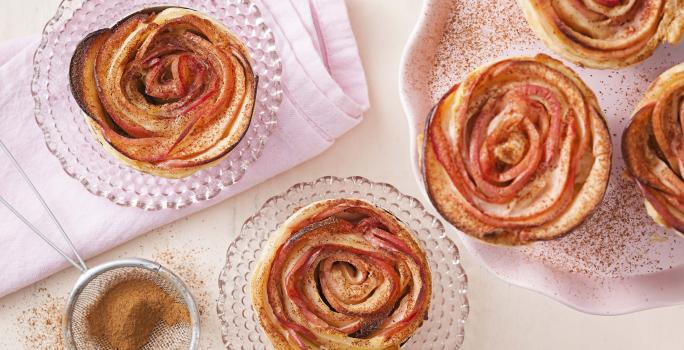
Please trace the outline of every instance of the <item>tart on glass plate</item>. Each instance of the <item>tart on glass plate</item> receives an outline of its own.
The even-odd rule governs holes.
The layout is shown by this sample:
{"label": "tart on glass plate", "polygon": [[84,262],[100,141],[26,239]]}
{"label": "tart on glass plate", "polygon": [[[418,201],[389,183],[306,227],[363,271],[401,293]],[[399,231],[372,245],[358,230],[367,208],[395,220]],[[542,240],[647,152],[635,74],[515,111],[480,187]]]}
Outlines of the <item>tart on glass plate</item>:
{"label": "tart on glass plate", "polygon": [[271,237],[253,274],[251,299],[262,328],[276,349],[397,349],[412,336],[427,318],[432,292],[432,277],[425,251],[409,228],[390,213],[363,200],[339,198],[314,202],[302,208],[289,217]]}
{"label": "tart on glass plate", "polygon": [[197,11],[176,7],[154,7],[134,13],[111,27],[93,32],[78,44],[70,64],[70,84],[74,98],[87,115],[86,120],[97,141],[117,159],[134,169],[158,176],[170,178],[183,178],[221,161],[240,141],[249,127],[255,104],[257,80],[251,65],[249,52],[243,43],[221,23]]}
{"label": "tart on glass plate", "polygon": [[525,15],[530,26],[549,48],[571,61],[584,66],[603,69],[611,69],[623,67],[638,63],[650,57],[661,43],[677,44],[684,33],[684,0],[561,0],[557,1],[547,0],[517,0]]}
{"label": "tart on glass plate", "polygon": [[541,54],[534,57],[513,57],[482,66],[469,74],[440,100],[428,118],[422,155],[424,179],[429,197],[439,212],[455,227],[467,234],[487,242],[504,245],[519,245],[541,240],[551,240],[566,234],[585,220],[600,203],[606,190],[610,174],[612,146],[606,123],[595,95],[572,70],[553,58]]}
{"label": "tart on glass plate", "polygon": [[650,86],[636,109],[629,125],[623,133],[622,142],[623,153],[627,170],[634,179],[643,195],[647,213],[659,225],[676,230],[680,234],[684,235],[684,181],[682,177],[684,170],[684,100],[684,64],[679,64],[660,75]]}
{"label": "tart on glass plate", "polygon": [[[248,218],[227,250],[226,261],[218,280],[219,292],[217,311],[221,326],[223,344],[230,349],[300,349],[297,340],[281,326],[267,298],[269,268],[265,265],[273,261],[276,247],[286,238],[296,246],[302,246],[308,241],[310,247],[325,240],[341,248],[319,264],[317,270],[310,266],[306,269],[317,278],[312,284],[310,278],[297,285],[300,289],[293,294],[305,297],[299,300],[291,299],[286,288],[288,274],[277,266],[279,276],[274,285],[280,293],[272,304],[296,308],[287,310],[286,316],[299,323],[305,315],[298,314],[295,302],[315,302],[317,306],[310,309],[336,324],[336,328],[347,324],[349,333],[361,324],[367,325],[350,334],[337,331],[320,323],[301,322],[302,326],[320,338],[315,340],[330,349],[346,348],[349,341],[359,346],[385,346],[389,349],[416,350],[456,350],[461,348],[465,335],[465,325],[469,310],[467,295],[467,279],[456,244],[449,238],[441,221],[428,211],[417,198],[404,194],[392,185],[372,181],[358,176],[343,178],[328,176],[312,181],[295,184],[287,190],[266,200],[262,207]],[[364,292],[372,288],[385,295],[389,286],[396,286],[395,275],[400,275],[399,284],[405,288],[394,311],[382,307],[381,299],[363,298]],[[304,248],[280,255],[285,269],[293,268],[290,264],[316,250]],[[425,306],[406,309],[419,287],[423,290]],[[410,315],[415,310],[415,317],[395,330],[386,322]],[[364,224],[352,229],[357,234],[350,234],[347,229],[355,222],[365,219]],[[308,225],[308,234],[302,228],[298,235],[291,236],[297,225]],[[376,336],[380,332],[396,333],[385,340]],[[313,343],[296,334],[311,349],[318,349]],[[329,296],[334,301],[330,305],[319,302]],[[387,275],[376,275],[379,270],[390,271]],[[416,258],[430,266],[413,263]],[[409,249],[411,253],[396,252],[396,248],[403,250]],[[327,291],[317,289],[325,282]],[[343,290],[343,285],[350,288],[348,293]],[[393,261],[385,260],[390,256],[396,257]],[[366,261],[373,258],[380,263]],[[428,274],[424,280],[421,271]]]}
{"label": "tart on glass plate", "polygon": [[[36,122],[43,132],[47,148],[59,161],[63,170],[92,194],[103,197],[121,206],[153,210],[184,208],[215,197],[241,180],[248,168],[260,158],[278,122],[278,111],[282,102],[282,63],[273,31],[254,0],[202,1],[198,0],[62,0],[56,12],[44,28],[41,41],[34,56],[31,89],[35,105]],[[97,40],[105,45],[108,36],[131,39],[154,32],[158,34],[146,37],[139,50],[130,50],[131,57],[123,54],[124,45],[102,55],[117,59],[106,64],[112,69],[99,84],[104,88],[109,78],[129,84],[121,87],[107,86],[107,89],[130,89],[105,98],[117,98],[107,111],[98,92],[96,67],[107,68],[103,62],[97,63]],[[139,60],[134,55],[149,50],[152,46],[172,48],[141,67],[133,67]],[[138,23],[134,32],[126,32],[125,24]],[[244,96],[244,101],[226,101],[228,96]],[[173,135],[183,124],[193,127]],[[170,32],[164,33],[157,30],[162,22]],[[166,117],[178,120],[178,125],[169,125]],[[221,130],[228,118],[232,128]],[[138,76],[122,76],[127,69]],[[121,113],[124,108],[142,113]],[[228,104],[235,109],[222,111]],[[221,64],[218,70],[208,64]],[[213,48],[211,39],[220,45]],[[186,108],[187,116],[179,116]]]}

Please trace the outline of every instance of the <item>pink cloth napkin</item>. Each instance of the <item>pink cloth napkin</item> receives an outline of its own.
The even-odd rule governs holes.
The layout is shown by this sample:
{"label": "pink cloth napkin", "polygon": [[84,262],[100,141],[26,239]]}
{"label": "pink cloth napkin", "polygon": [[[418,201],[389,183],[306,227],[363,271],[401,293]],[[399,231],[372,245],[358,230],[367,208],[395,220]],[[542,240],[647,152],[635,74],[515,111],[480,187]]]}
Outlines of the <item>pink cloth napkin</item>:
{"label": "pink cloth napkin", "polygon": [[[251,166],[241,180],[214,199],[182,210],[166,210],[151,212],[117,206],[106,199],[92,195],[80,184],[63,171],[56,157],[48,152],[43,135],[35,121],[30,86],[33,71],[31,59],[39,41],[37,36],[13,40],[0,45],[0,137],[17,157],[71,237],[82,256],[91,257],[148,231],[226,199],[323,152],[341,135],[360,122],[362,113],[368,108],[367,88],[362,66],[343,0],[261,0],[256,2],[274,33],[283,65],[284,98],[279,111],[277,127],[268,142],[261,158]],[[59,255],[32,233],[6,209],[0,206],[0,296],[10,293],[69,266]],[[0,193],[12,203],[66,251],[67,247],[37,201],[4,156],[0,156]]]}

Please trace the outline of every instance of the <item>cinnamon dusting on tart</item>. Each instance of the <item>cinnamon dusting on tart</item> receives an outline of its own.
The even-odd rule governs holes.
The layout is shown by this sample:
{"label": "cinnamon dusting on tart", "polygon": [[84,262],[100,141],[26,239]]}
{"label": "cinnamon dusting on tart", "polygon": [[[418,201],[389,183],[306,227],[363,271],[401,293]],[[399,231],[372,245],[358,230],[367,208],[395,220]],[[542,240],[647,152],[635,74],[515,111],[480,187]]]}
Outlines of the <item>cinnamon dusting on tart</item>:
{"label": "cinnamon dusting on tart", "polygon": [[110,28],[99,30],[88,35],[77,47],[70,65],[70,82],[74,97],[87,116],[87,121],[96,138],[107,151],[126,164],[138,170],[165,177],[176,178],[184,177],[220,161],[235,147],[247,130],[252,116],[257,80],[252,70],[248,51],[244,44],[222,24],[196,11],[174,7],[147,9],[131,15]]}
{"label": "cinnamon dusting on tart", "polygon": [[393,215],[364,201],[344,198],[315,202],[297,211],[274,232],[255,271],[252,281],[252,301],[262,327],[275,347],[281,349],[350,349],[365,350],[396,349],[412,335],[427,317],[432,291],[431,274],[425,252],[411,231]]}

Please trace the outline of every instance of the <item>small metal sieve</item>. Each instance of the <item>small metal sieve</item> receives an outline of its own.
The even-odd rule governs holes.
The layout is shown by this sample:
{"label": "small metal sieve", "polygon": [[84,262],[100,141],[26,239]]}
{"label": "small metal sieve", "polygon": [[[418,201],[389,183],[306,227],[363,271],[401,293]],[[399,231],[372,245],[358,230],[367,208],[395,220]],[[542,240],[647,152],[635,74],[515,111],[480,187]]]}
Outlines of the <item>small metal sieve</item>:
{"label": "small metal sieve", "polygon": [[32,182],[4,143],[0,139],[0,147],[7,155],[16,169],[32,190],[66,241],[76,259],[72,258],[47,237],[0,195],[0,203],[4,205],[35,233],[82,273],[71,292],[67,301],[63,326],[65,345],[67,349],[95,349],[108,350],[112,349],[101,339],[97,339],[89,335],[86,317],[90,309],[104,294],[109,288],[123,281],[135,279],[143,279],[153,282],[179,302],[187,307],[191,320],[190,324],[167,325],[160,322],[154,329],[149,341],[142,350],[167,349],[198,349],[200,328],[199,327],[199,313],[194,300],[187,286],[177,275],[155,262],[137,258],[120,259],[101,264],[92,268],[88,268],[61,225]]}

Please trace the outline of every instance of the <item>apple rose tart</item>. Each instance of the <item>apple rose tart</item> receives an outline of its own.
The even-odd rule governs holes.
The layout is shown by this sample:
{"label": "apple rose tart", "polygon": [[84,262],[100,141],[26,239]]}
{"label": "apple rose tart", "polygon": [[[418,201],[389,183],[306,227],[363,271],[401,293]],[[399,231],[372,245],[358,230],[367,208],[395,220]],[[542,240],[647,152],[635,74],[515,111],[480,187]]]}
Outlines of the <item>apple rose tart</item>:
{"label": "apple rose tart", "polygon": [[334,199],[313,203],[294,213],[272,236],[256,269],[252,281],[252,302],[264,331],[277,349],[327,349],[331,350],[396,349],[412,335],[427,317],[431,294],[431,274],[425,254],[412,232],[393,215],[364,201],[349,199]]}
{"label": "apple rose tart", "polygon": [[428,118],[422,159],[424,178],[430,199],[441,214],[458,229],[481,240],[504,245],[514,245],[559,237],[580,224],[602,200],[609,178],[611,163],[611,142],[605,121],[595,96],[574,72],[558,61],[544,55],[531,58],[510,58],[484,66],[472,72],[441,99]]}
{"label": "apple rose tart", "polygon": [[114,156],[135,169],[159,176],[174,178],[184,177],[218,162],[229,153],[247,131],[253,111],[256,88],[256,79],[251,67],[248,51],[241,41],[220,23],[193,10],[171,7],[148,9],[129,16],[111,28],[99,30],[87,36],[78,46],[71,61],[70,72],[71,88],[75,99],[88,116],[86,120],[98,141]]}
{"label": "apple rose tart", "polygon": [[673,44],[679,42],[684,31],[684,0],[517,0],[530,25],[535,32],[550,48],[566,58],[581,65],[602,69],[623,67],[640,62],[650,57],[661,42]]}
{"label": "apple rose tart", "polygon": [[647,213],[660,225],[672,228],[684,234],[684,181],[683,177],[684,167],[684,64],[680,64],[665,72],[652,83],[636,110],[629,125],[624,131],[622,141],[623,155],[628,172],[632,175],[644,196]]}

